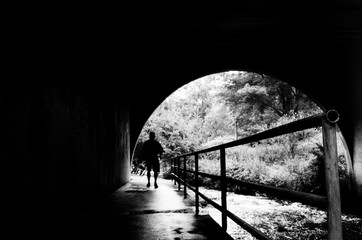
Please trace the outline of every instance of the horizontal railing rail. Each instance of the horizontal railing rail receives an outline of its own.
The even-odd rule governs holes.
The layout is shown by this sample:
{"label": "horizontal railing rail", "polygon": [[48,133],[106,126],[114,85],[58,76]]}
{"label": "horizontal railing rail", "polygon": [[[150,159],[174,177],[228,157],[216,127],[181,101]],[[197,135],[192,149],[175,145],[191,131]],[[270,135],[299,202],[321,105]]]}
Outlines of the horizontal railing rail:
{"label": "horizontal railing rail", "polygon": [[[338,111],[330,110],[325,113],[319,114],[292,122],[284,125],[261,132],[247,137],[223,144],[179,156],[171,159],[171,171],[174,178],[178,183],[178,190],[183,182],[184,187],[184,197],[187,198],[187,187],[195,192],[195,200],[196,214],[199,214],[199,198],[200,196],[222,213],[222,227],[226,232],[227,228],[227,216],[258,239],[269,239],[264,234],[236,216],[236,215],[227,210],[226,201],[227,184],[234,184],[257,190],[277,197],[305,203],[309,205],[318,207],[327,210],[328,216],[328,239],[333,240],[342,239],[341,216],[341,208],[338,169],[337,164],[338,158],[336,136],[336,124],[339,119]],[[324,163],[327,196],[322,196],[276,187],[234,179],[226,176],[226,162],[225,149],[241,145],[259,141],[311,128],[322,126],[324,153],[325,156]],[[220,176],[201,172],[198,170],[199,154],[220,150]],[[218,204],[199,192],[199,176],[207,177],[219,180],[221,188],[221,205]],[[194,156],[195,160],[195,170],[188,170],[186,162],[188,156]],[[195,188],[187,183],[187,173],[192,173],[194,176]],[[181,168],[181,159],[183,159],[183,168]]]}
{"label": "horizontal railing rail", "polygon": [[[227,210],[226,213],[226,215],[239,225],[249,232],[253,234],[252,235],[258,238],[259,239],[266,240],[270,240],[268,237],[246,222],[231,212]],[[214,201],[207,197],[203,194],[199,192],[199,196],[203,198],[206,202],[210,204],[214,207],[220,211],[223,211],[222,206],[221,206]],[[196,189],[190,185],[184,182],[184,180],[180,179],[177,175],[173,174],[172,174],[176,179],[185,185],[190,189],[195,192],[196,192]]]}
{"label": "horizontal railing rail", "polygon": [[[321,209],[326,210],[327,206],[327,198],[324,196],[297,191],[284,188],[280,187],[276,187],[263,184],[255,183],[236,179],[228,177],[225,178],[227,183],[243,187],[265,193],[278,198],[281,199],[293,201],[297,201],[311,206],[320,208]],[[211,174],[202,172],[198,172],[199,176],[201,176],[217,180],[221,180],[221,176]],[[186,172],[193,174],[197,171],[187,169]],[[184,169],[182,168],[179,170],[184,171]]]}
{"label": "horizontal railing rail", "polygon": [[[328,113],[324,113],[318,114],[302,119],[264,131],[247,137],[226,143],[215,146],[197,151],[190,153],[178,156],[179,157],[185,157],[219,150],[223,148],[224,149],[246,144],[263,140],[279,136],[286,134],[308,129],[315,127],[321,127],[321,122],[323,118],[327,117],[327,115],[335,115],[330,112],[335,110],[332,110]],[[333,116],[329,116],[330,119],[333,119]],[[337,120],[332,120],[335,121]]]}

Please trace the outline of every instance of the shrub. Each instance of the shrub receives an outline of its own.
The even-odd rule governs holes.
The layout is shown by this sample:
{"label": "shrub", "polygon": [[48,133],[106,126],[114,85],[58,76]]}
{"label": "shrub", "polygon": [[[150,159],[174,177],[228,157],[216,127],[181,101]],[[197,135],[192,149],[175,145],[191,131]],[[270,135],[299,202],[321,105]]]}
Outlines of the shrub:
{"label": "shrub", "polygon": [[[324,168],[323,166],[324,158],[322,140],[321,128],[316,128],[285,135],[276,138],[264,140],[254,144],[248,144],[226,149],[226,175],[235,179],[258,183],[300,191],[318,194],[324,194],[325,188]],[[199,171],[220,176],[220,162],[219,151],[200,155]],[[341,153],[339,163],[340,177],[342,184],[346,185],[349,181],[345,156]],[[200,184],[212,188],[219,188],[219,181],[207,178],[201,178]],[[235,191],[241,190],[235,186],[229,186],[230,190]],[[338,148],[342,148],[340,142]]]}

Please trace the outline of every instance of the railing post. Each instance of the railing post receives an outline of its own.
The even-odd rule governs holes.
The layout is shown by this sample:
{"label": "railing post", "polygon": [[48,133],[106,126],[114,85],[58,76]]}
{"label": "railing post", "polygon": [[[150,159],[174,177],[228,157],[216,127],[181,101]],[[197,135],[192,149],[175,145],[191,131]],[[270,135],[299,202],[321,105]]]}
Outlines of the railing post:
{"label": "railing post", "polygon": [[[178,172],[177,176],[180,178],[181,169],[180,168],[180,157],[178,157],[177,160],[178,168]],[[178,182],[178,190],[179,192],[181,188],[181,184],[179,180]]]}
{"label": "railing post", "polygon": [[[175,158],[172,158],[171,165],[172,163],[171,167],[172,165],[171,169],[171,172],[175,174]],[[172,179],[174,180],[174,185],[176,185],[176,178]]]}
{"label": "railing post", "polygon": [[200,214],[199,213],[199,186],[198,179],[199,175],[198,158],[198,154],[195,154],[195,191],[196,189],[195,194],[195,199],[196,215]]}
{"label": "railing post", "polygon": [[187,192],[186,181],[187,176],[186,175],[186,157],[184,157],[184,163],[183,161],[184,169],[183,167],[184,171],[183,173],[184,187],[184,197],[186,200],[187,196]]}
{"label": "railing post", "polygon": [[337,140],[336,137],[336,123],[339,117],[337,112],[333,110],[327,112],[326,117],[322,119],[324,154],[325,158],[324,162],[325,170],[325,176],[327,197],[328,209],[328,240],[341,240],[342,238],[341,208],[340,191],[339,181],[338,164]]}
{"label": "railing post", "polygon": [[227,208],[226,191],[227,193],[226,176],[226,165],[225,152],[225,148],[221,148],[220,151],[220,161],[221,181],[220,183],[221,187],[221,196],[222,216],[222,227],[225,232],[227,229],[227,216],[226,214]]}

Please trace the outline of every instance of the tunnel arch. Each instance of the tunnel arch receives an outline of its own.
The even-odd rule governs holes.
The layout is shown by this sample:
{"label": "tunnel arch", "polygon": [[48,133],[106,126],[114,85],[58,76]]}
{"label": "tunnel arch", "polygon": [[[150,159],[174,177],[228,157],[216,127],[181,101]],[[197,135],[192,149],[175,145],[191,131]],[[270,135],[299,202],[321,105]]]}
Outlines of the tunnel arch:
{"label": "tunnel arch", "polygon": [[[251,72],[243,70],[244,71],[238,70],[230,70],[228,71],[218,72],[206,75],[190,81],[177,88],[176,90],[167,96],[164,100],[159,103],[158,107],[156,107],[152,113],[149,117],[144,123],[142,129],[145,125],[148,120],[156,112],[157,108],[171,96],[178,91],[188,85],[192,83],[213,75],[216,75],[225,73],[230,72],[234,72],[254,74],[265,75],[273,79],[273,81],[277,81],[286,83],[290,86],[295,88],[297,87],[293,86],[290,82],[291,81],[286,81],[274,78],[274,77],[263,73],[257,72]],[[337,136],[342,145],[342,149],[341,149],[347,165],[347,169],[349,177],[349,179],[352,179],[353,175],[353,169],[351,156],[345,139],[341,131],[337,125],[338,130],[337,135]],[[303,95],[304,93],[310,101],[317,105],[317,107],[321,109],[321,111],[325,112],[329,110],[319,101],[318,100],[318,96],[316,97],[312,97],[307,94],[303,91],[302,90]],[[135,156],[136,149],[138,145],[138,140],[132,150],[131,161],[133,161]],[[348,185],[349,190],[351,190],[352,186],[351,185],[351,180],[350,182],[349,180]]]}
{"label": "tunnel arch", "polygon": [[[267,75],[289,84],[299,89],[315,102],[324,110],[334,108],[335,99],[327,92],[323,91],[323,87],[319,82],[321,79],[328,78],[328,74],[322,73],[324,66],[316,67],[314,59],[301,65],[299,61],[293,61],[297,59],[303,60],[307,58],[306,53],[301,49],[293,53],[280,52],[283,56],[270,62],[265,60],[260,60],[253,55],[262,52],[267,56],[272,55],[278,56],[279,46],[273,49],[270,45],[256,50],[252,48],[242,53],[247,60],[237,58],[233,55],[241,54],[241,49],[231,49],[227,48],[221,52],[217,48],[213,54],[202,48],[194,53],[192,53],[193,47],[181,53],[182,50],[173,51],[172,53],[178,55],[179,59],[187,59],[186,55],[190,54],[193,58],[198,58],[199,62],[195,63],[193,59],[189,59],[190,63],[182,68],[177,65],[183,65],[178,61],[171,63],[167,63],[162,70],[163,76],[159,77],[159,73],[155,73],[151,71],[160,82],[156,87],[162,88],[162,91],[158,91],[158,96],[152,96],[152,93],[142,92],[149,101],[150,106],[146,109],[142,119],[138,119],[137,130],[133,134],[132,149],[144,124],[153,111],[165,99],[175,91],[181,87],[197,79],[213,74],[230,71],[241,71],[258,73]],[[212,62],[213,58],[223,59],[223,61]],[[146,89],[155,87],[151,85],[146,87]],[[172,58],[166,54],[165,58]],[[321,49],[318,55],[323,54]],[[168,76],[174,76],[169,80]],[[228,52],[234,51],[232,55]],[[286,59],[292,59],[290,62]],[[158,68],[157,71],[162,71]]]}
{"label": "tunnel arch", "polygon": [[356,45],[339,45],[332,41],[320,43],[311,41],[307,42],[289,39],[291,41],[269,42],[262,44],[232,44],[220,45],[196,44],[176,45],[172,44],[168,45],[167,51],[157,52],[152,49],[146,49],[145,55],[150,56],[149,62],[153,61],[151,56],[158,55],[161,60],[155,65],[150,64],[143,71],[155,81],[144,81],[141,90],[138,86],[136,93],[148,101],[146,106],[141,102],[132,102],[130,117],[132,124],[130,135],[131,150],[134,148],[137,138],[145,122],[155,108],[169,95],[180,87],[200,77],[210,74],[232,70],[241,70],[266,74],[288,83],[299,89],[327,109],[335,109],[340,113],[341,117],[338,125],[343,133],[348,148],[351,153],[354,175],[355,192],[360,196],[362,192],[361,184],[362,179],[361,168],[361,149],[360,144],[362,140],[360,119],[362,115],[360,111],[361,95],[357,93],[360,86],[361,70],[356,62],[361,60],[361,48]]}
{"label": "tunnel arch", "polygon": [[[319,91],[320,85],[316,84],[314,87],[312,83],[318,83],[318,75],[311,78],[313,80],[306,81],[305,83],[299,80],[305,76],[299,76],[295,77],[296,73],[288,71],[284,73],[279,69],[271,69],[271,67],[266,67],[262,64],[258,67],[248,64],[244,67],[240,68],[240,62],[236,61],[218,66],[213,65],[205,67],[203,66],[197,71],[189,69],[189,71],[185,70],[182,76],[177,78],[172,82],[166,81],[162,81],[163,85],[163,91],[156,97],[149,99],[150,106],[145,113],[143,118],[138,120],[137,130],[133,132],[133,141],[130,142],[133,150],[137,139],[144,125],[157,107],[166,99],[176,91],[186,85],[201,78],[215,74],[231,71],[240,71],[261,74],[273,77],[273,78],[291,85],[300,90],[305,94],[324,112],[330,109],[334,109],[329,97]],[[312,66],[310,72],[315,73]],[[165,75],[170,73],[167,70]],[[304,68],[308,69],[308,64]]]}

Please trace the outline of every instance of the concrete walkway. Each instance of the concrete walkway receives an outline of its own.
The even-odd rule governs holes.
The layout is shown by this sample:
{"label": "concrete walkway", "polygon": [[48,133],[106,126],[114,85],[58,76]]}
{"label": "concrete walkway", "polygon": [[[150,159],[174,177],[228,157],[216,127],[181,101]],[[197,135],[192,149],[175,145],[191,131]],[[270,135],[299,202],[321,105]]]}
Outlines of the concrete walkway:
{"label": "concrete walkway", "polygon": [[230,236],[224,233],[219,225],[208,215],[195,216],[194,212],[193,201],[183,198],[183,190],[179,192],[177,188],[171,180],[159,179],[158,183],[159,187],[156,190],[152,184],[148,189],[146,186],[147,181],[146,176],[131,175],[131,181],[114,193],[109,201],[98,215],[98,222],[101,226],[100,239],[148,239],[146,240],[160,239],[232,239]]}

